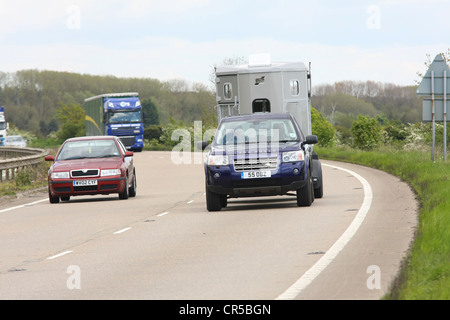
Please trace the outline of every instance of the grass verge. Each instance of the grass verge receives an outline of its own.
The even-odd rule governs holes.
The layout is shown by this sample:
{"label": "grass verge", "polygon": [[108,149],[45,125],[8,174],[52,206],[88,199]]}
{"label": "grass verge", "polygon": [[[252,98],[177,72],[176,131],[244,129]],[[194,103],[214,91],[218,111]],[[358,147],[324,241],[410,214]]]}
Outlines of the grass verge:
{"label": "grass verge", "polygon": [[412,186],[416,193],[420,203],[419,223],[416,237],[411,252],[397,278],[386,299],[419,300],[449,300],[450,294],[450,164],[443,162],[431,162],[429,154],[420,152],[408,152],[392,150],[388,150],[365,152],[347,148],[314,148],[320,158],[355,163],[382,170],[397,176]]}

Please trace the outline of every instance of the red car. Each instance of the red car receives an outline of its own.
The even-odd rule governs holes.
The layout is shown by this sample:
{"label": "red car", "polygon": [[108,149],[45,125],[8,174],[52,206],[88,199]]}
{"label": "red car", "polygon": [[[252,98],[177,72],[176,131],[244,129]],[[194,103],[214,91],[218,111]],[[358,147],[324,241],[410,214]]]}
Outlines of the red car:
{"label": "red car", "polygon": [[96,136],[94,137],[84,137],[72,138],[65,141],[60,148],[56,156],[49,156],[45,157],[45,161],[54,161],[48,173],[48,185],[49,199],[50,203],[58,203],[60,200],[65,201],[69,201],[71,196],[103,194],[104,195],[118,193],[120,199],[127,199],[136,195],[136,174],[132,156],[133,152],[127,151],[120,139],[114,136]]}

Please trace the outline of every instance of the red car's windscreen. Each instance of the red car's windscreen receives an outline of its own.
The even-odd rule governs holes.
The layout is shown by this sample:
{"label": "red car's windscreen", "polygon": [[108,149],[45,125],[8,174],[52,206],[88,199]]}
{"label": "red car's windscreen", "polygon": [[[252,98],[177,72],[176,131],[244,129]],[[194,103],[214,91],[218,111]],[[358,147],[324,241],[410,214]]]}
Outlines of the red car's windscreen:
{"label": "red car's windscreen", "polygon": [[121,157],[121,155],[119,150],[116,144],[113,140],[84,140],[80,141],[71,141],[65,143],[57,157],[57,161],[80,159],[93,158]]}

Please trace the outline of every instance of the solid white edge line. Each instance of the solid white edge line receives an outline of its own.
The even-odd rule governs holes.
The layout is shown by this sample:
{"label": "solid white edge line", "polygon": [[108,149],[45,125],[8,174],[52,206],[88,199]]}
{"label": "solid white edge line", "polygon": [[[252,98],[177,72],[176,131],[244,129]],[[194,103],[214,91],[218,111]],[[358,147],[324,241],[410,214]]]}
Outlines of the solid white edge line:
{"label": "solid white edge line", "polygon": [[130,230],[131,228],[132,227],[128,227],[123,229],[122,229],[118,231],[114,232],[114,234],[120,234]]}
{"label": "solid white edge line", "polygon": [[47,260],[52,260],[65,255],[70,253],[73,251],[66,251],[61,253],[47,258]]}
{"label": "solid white edge line", "polygon": [[371,186],[362,176],[350,170],[332,165],[324,164],[323,165],[347,172],[355,177],[362,183],[364,190],[364,199],[360,209],[350,225],[342,235],[324,255],[290,287],[283,293],[276,298],[276,300],[292,300],[316,278],[336,257],[352,238],[356,233],[367,215],[367,214],[370,209],[373,198],[373,194]]}

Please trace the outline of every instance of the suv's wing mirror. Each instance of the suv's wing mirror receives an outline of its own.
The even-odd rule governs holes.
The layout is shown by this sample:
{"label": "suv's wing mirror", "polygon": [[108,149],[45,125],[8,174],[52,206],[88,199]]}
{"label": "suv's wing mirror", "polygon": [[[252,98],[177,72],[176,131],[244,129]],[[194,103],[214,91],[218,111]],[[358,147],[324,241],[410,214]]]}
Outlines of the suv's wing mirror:
{"label": "suv's wing mirror", "polygon": [[304,144],[317,144],[318,142],[318,137],[315,135],[308,135],[305,140]]}
{"label": "suv's wing mirror", "polygon": [[308,135],[305,140],[301,143],[301,145],[302,149],[305,145],[310,145],[317,144],[318,142],[318,137],[315,135]]}
{"label": "suv's wing mirror", "polygon": [[210,144],[209,141],[199,141],[197,144],[197,148],[198,150],[202,150],[202,151],[206,149],[209,145]]}

